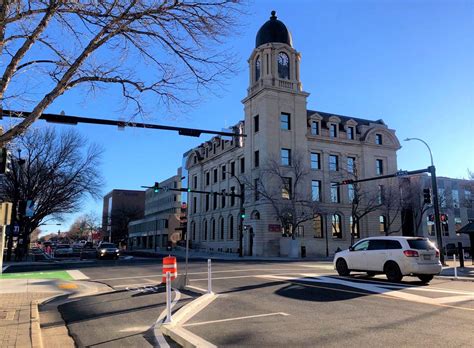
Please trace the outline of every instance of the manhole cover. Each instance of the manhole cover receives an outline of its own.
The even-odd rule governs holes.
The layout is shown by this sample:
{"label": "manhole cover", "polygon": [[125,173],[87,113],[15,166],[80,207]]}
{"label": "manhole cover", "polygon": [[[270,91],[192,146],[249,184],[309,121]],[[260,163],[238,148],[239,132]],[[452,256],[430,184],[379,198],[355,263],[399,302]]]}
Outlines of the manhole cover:
{"label": "manhole cover", "polygon": [[0,310],[0,320],[13,320],[15,315],[16,310],[7,311],[3,310]]}

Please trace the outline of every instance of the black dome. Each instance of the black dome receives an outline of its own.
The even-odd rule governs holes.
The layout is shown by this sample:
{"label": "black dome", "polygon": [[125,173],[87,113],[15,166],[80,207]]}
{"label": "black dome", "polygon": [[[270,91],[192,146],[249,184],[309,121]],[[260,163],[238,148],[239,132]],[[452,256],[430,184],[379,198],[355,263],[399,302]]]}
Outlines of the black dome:
{"label": "black dome", "polygon": [[272,10],[270,19],[261,27],[257,33],[256,40],[256,48],[263,44],[274,42],[279,43],[285,43],[292,47],[292,39],[290,33],[283,22],[277,20],[276,12]]}

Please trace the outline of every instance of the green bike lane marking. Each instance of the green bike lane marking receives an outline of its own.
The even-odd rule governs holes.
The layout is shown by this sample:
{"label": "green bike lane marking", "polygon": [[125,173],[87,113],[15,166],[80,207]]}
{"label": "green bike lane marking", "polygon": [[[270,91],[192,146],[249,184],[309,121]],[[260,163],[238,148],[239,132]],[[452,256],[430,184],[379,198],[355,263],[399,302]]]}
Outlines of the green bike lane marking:
{"label": "green bike lane marking", "polygon": [[8,273],[0,275],[0,279],[52,279],[71,280],[75,279],[66,271],[52,271],[50,272],[28,272],[12,273]]}

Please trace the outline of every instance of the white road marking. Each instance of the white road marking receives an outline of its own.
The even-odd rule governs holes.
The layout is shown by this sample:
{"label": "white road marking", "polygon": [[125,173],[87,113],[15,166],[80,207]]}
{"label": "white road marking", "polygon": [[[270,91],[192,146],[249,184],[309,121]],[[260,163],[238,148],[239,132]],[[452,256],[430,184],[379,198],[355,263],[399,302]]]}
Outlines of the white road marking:
{"label": "white road marking", "polygon": [[84,280],[91,279],[87,276],[82,272],[78,270],[68,270],[67,273],[75,280]]}
{"label": "white road marking", "polygon": [[209,324],[224,322],[239,320],[249,319],[263,317],[279,315],[284,316],[289,316],[289,314],[282,312],[277,312],[275,313],[271,313],[255,315],[239,317],[223,319],[210,321],[186,324],[182,325],[183,327],[196,326],[204,325]]}
{"label": "white road marking", "polygon": [[202,292],[207,293],[207,290],[199,287],[188,285],[185,286],[188,288],[189,288],[197,290]]}
{"label": "white road marking", "polygon": [[147,282],[143,283],[132,283],[126,284],[112,285],[113,288],[119,288],[136,287],[140,287],[153,285],[157,285],[161,284],[161,282],[157,284],[156,282]]}
{"label": "white road marking", "polygon": [[301,264],[303,265],[298,265],[302,267],[303,267],[325,269],[334,270],[334,266],[332,265],[307,265]]}
{"label": "white road marking", "polygon": [[131,327],[120,330],[119,332],[144,332],[148,330],[149,328],[149,326],[140,326],[136,327]]}
{"label": "white road marking", "polygon": [[[160,327],[162,324],[167,315],[167,312],[166,307],[161,313],[160,315],[153,326],[153,329],[154,335],[159,347],[164,348],[170,348],[170,347],[163,335],[160,329]],[[175,296],[171,304],[171,309],[177,304],[181,296],[181,293],[176,289],[172,289],[174,290],[176,295]]]}

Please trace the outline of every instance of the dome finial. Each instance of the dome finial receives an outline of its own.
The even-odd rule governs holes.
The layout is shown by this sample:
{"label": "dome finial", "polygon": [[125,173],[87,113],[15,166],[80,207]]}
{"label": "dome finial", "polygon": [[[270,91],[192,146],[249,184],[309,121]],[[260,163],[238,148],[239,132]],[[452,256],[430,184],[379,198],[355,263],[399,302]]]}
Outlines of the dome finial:
{"label": "dome finial", "polygon": [[276,17],[276,12],[274,9],[272,12],[271,10],[271,15],[270,19],[273,20],[274,20],[278,17]]}

